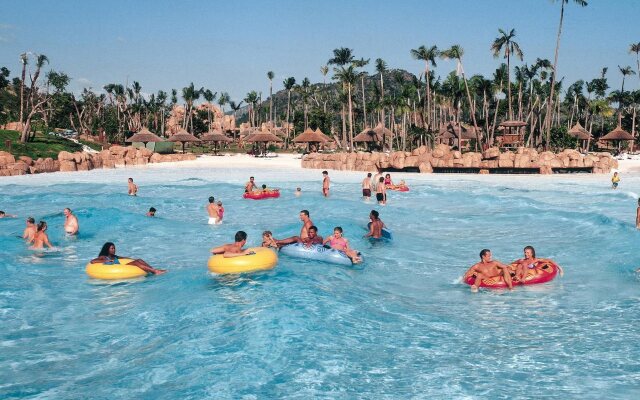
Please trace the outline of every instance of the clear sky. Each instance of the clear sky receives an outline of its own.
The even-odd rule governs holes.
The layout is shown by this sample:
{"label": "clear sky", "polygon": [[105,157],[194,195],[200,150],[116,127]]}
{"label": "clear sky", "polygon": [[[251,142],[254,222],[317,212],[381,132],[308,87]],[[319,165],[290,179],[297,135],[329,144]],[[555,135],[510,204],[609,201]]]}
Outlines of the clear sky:
{"label": "clear sky", "polygon": [[[458,43],[465,49],[464,63],[467,75],[492,73],[501,61],[493,58],[489,49],[500,28],[507,30],[514,28],[526,62],[533,63],[538,56],[552,61],[559,18],[560,3],[547,0],[409,0],[380,1],[346,0],[272,0],[216,1],[110,0],[16,1],[4,0],[0,5],[0,66],[7,66],[15,77],[20,69],[19,54],[27,51],[46,54],[51,62],[49,68],[66,72],[73,79],[70,87],[73,91],[87,85],[99,91],[106,83],[138,80],[146,93],[183,87],[193,81],[197,87],[229,92],[233,100],[241,100],[251,89],[268,94],[267,70],[275,71],[274,91],[282,88],[282,80],[293,75],[299,83],[306,76],[313,82],[322,82],[320,68],[331,57],[333,48],[352,47],[357,58],[371,58],[369,72],[376,57],[384,59],[391,68],[402,68],[418,74],[424,66],[410,57],[410,49],[423,45],[436,45],[442,49]],[[589,5],[582,9],[571,1],[566,8],[558,71],[566,86],[578,79],[590,80],[598,75],[602,67],[607,66],[610,85],[618,89],[621,80],[617,65],[636,67],[635,55],[628,54],[629,44],[640,41],[640,0],[588,0]],[[452,61],[438,61],[437,75],[444,76],[456,68]],[[631,76],[627,88],[639,88],[638,76]]]}

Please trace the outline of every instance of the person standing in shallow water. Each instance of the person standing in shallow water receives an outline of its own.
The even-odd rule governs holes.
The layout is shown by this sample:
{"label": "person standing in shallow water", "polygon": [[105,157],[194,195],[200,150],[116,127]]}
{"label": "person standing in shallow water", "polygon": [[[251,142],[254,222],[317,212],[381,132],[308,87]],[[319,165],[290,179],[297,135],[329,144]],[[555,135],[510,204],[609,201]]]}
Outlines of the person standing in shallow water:
{"label": "person standing in shallow water", "polygon": [[620,181],[620,177],[618,173],[619,172],[614,172],[614,176],[613,174],[611,181],[612,181],[612,189],[617,189],[618,186]]}
{"label": "person standing in shallow water", "polygon": [[218,206],[215,202],[215,198],[212,196],[208,198],[209,203],[206,207],[207,212],[209,217],[208,220],[208,224],[212,225],[221,223],[220,222],[219,208]]}
{"label": "person standing in shallow water", "polygon": [[362,184],[362,192],[363,198],[365,201],[369,201],[371,196],[371,189],[372,179],[371,181],[372,174],[368,173],[366,177],[363,179]]}
{"label": "person standing in shallow water", "polygon": [[386,205],[386,186],[384,182],[384,179],[381,175],[376,185],[376,199],[379,205]]}
{"label": "person standing in shallow water", "polygon": [[49,241],[48,235],[46,233],[47,227],[47,223],[44,221],[40,221],[37,226],[37,230],[32,240],[32,244],[31,249],[42,249],[46,246],[53,249],[53,245]]}
{"label": "person standing in shallow water", "polygon": [[132,178],[128,178],[128,195],[133,196],[137,196],[138,186],[134,183]]}
{"label": "person standing in shallow water", "polygon": [[35,224],[35,221],[33,217],[29,217],[26,221],[26,227],[23,233],[23,234],[22,238],[26,240],[27,242],[31,242],[36,234],[37,228]]}
{"label": "person standing in shallow water", "polygon": [[636,228],[639,229],[640,229],[640,197],[638,200],[638,204],[636,214]]}
{"label": "person standing in shallow water", "polygon": [[328,173],[326,170],[322,172],[323,178],[322,188],[322,192],[324,197],[328,197],[329,196],[330,184],[330,179]]}
{"label": "person standing in shallow water", "polygon": [[72,212],[69,208],[65,208],[63,211],[65,217],[64,228],[66,235],[74,235],[78,234],[79,228],[79,224],[76,216]]}

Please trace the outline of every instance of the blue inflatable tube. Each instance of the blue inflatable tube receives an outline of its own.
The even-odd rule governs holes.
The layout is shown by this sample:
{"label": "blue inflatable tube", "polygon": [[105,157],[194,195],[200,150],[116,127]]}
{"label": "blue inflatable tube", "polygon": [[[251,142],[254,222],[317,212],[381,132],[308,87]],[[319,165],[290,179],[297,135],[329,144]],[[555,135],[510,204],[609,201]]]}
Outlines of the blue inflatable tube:
{"label": "blue inflatable tube", "polygon": [[351,259],[343,252],[333,249],[329,249],[317,244],[307,247],[300,243],[295,243],[293,244],[287,245],[280,248],[280,253],[290,257],[299,258],[324,262],[341,265],[349,266],[353,265]]}

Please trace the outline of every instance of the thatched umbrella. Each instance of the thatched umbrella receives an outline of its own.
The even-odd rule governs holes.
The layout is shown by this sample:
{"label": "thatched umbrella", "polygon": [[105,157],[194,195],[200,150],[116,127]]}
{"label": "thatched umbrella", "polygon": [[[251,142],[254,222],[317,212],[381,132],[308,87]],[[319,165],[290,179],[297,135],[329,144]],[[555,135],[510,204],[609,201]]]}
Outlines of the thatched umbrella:
{"label": "thatched umbrella", "polygon": [[269,131],[257,131],[247,137],[246,140],[247,142],[258,143],[265,143],[265,154],[267,147],[267,143],[272,142],[282,142],[284,141]]}
{"label": "thatched umbrella", "polygon": [[319,131],[314,131],[308,128],[295,138],[293,140],[294,143],[307,143],[310,147],[313,142],[318,145],[327,141],[327,137]]}
{"label": "thatched umbrella", "polygon": [[182,129],[175,134],[171,136],[170,136],[168,140],[172,142],[181,142],[182,144],[182,148],[184,154],[185,148],[185,143],[188,142],[200,142],[201,140],[186,131],[187,130]]}
{"label": "thatched umbrella", "polygon": [[218,130],[213,130],[215,131],[210,131],[205,134],[201,137],[201,141],[206,142],[214,142],[214,151],[217,155],[218,149],[217,147],[220,142],[232,142],[233,140]]}
{"label": "thatched umbrella", "polygon": [[569,135],[576,138],[580,140],[587,140],[591,138],[591,136],[585,128],[584,129],[578,121],[568,132]]}
{"label": "thatched umbrella", "polygon": [[146,144],[150,142],[163,142],[164,140],[148,130],[145,126],[141,130],[126,140],[126,142],[142,142],[146,148]]}
{"label": "thatched umbrella", "polygon": [[622,141],[633,141],[634,139],[633,135],[626,131],[621,128],[621,125],[618,125],[615,129],[608,133],[604,136],[600,138],[600,140],[617,142],[619,150]]}
{"label": "thatched umbrella", "polygon": [[317,128],[316,128],[315,132],[323,137],[324,137],[325,141],[328,142],[333,141],[333,139],[332,139],[321,131],[319,127]]}

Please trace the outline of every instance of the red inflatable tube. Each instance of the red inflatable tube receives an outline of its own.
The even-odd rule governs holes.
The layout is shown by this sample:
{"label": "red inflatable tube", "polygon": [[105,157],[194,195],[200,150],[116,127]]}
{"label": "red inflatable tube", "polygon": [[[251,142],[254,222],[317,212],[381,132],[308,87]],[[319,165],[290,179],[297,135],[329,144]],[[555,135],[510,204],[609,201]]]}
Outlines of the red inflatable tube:
{"label": "red inflatable tube", "polygon": [[250,192],[246,192],[243,194],[243,198],[248,199],[259,200],[271,198],[279,198],[280,194],[279,190],[275,189],[276,190],[270,190],[265,192],[259,191]]}
{"label": "red inflatable tube", "polygon": [[[536,263],[534,268],[527,270],[527,274],[523,282],[513,278],[512,281],[513,286],[522,285],[529,285],[546,283],[554,279],[557,275],[559,271],[559,266],[552,261],[548,262],[540,261]],[[507,288],[507,285],[504,280],[504,276],[500,276],[488,279],[485,279],[481,282],[480,287],[487,288]],[[470,269],[464,274],[463,282],[472,286],[475,280],[475,276]],[[512,277],[514,277],[517,266],[517,261],[509,265],[512,273]]]}

